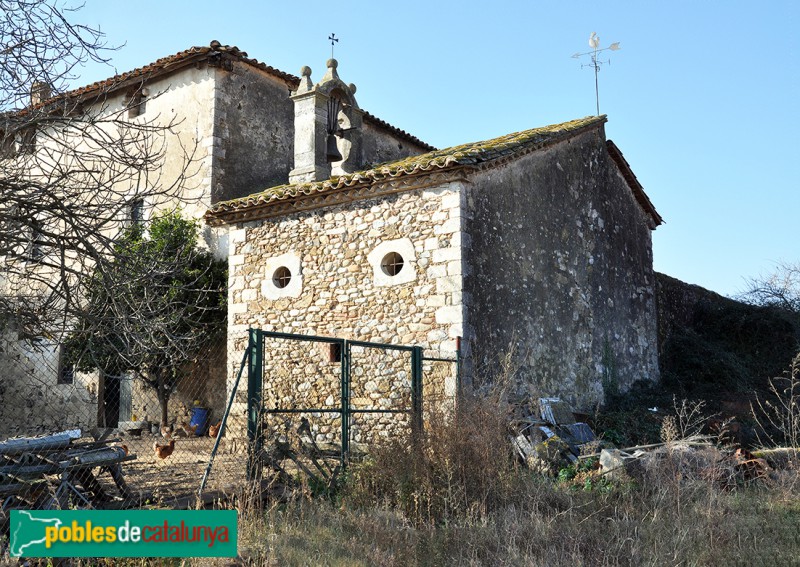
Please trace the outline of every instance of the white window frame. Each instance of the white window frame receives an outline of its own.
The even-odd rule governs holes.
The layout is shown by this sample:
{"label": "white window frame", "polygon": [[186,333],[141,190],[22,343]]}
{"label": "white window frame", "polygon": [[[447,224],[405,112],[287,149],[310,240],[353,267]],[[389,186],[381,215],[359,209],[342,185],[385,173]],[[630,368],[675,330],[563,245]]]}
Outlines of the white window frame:
{"label": "white window frame", "polygon": [[[402,238],[389,241],[382,242],[377,246],[368,254],[367,259],[373,270],[373,282],[376,287],[385,287],[406,284],[417,280],[415,247],[409,238]],[[396,275],[392,276],[385,273],[382,267],[383,257],[392,252],[398,253],[403,259],[404,264],[402,268]]]}
{"label": "white window frame", "polygon": [[[302,284],[303,280],[300,256],[294,252],[289,252],[278,256],[268,258],[265,263],[264,272],[264,278],[262,282],[262,294],[266,299],[275,300],[285,298],[295,298],[300,296],[303,288]],[[273,282],[273,276],[280,267],[287,267],[291,274],[291,279],[286,287],[280,288]]]}

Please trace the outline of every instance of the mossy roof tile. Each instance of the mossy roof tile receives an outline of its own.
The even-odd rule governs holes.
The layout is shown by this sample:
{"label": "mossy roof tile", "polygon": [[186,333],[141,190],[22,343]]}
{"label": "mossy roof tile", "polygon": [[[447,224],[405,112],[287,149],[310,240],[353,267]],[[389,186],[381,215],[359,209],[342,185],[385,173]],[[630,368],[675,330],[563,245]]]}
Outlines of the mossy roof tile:
{"label": "mossy roof tile", "polygon": [[377,165],[367,170],[338,176],[322,181],[276,186],[248,196],[215,204],[206,215],[211,218],[217,215],[249,208],[267,206],[271,203],[292,199],[300,196],[326,192],[353,186],[378,182],[406,175],[423,174],[430,171],[467,166],[477,166],[510,156],[521,155],[541,147],[569,138],[584,130],[602,125],[607,120],[604,115],[584,118],[514,133],[488,140],[460,145]]}

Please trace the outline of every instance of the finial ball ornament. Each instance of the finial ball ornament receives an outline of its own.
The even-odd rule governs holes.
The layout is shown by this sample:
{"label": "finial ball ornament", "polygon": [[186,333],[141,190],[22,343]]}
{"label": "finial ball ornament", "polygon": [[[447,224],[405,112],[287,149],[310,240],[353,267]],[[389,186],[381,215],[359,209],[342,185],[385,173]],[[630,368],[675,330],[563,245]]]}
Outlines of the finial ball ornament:
{"label": "finial ball ornament", "polygon": [[310,77],[310,76],[312,72],[311,68],[308,66],[303,66],[300,71],[301,75],[301,76],[306,77]]}
{"label": "finial ball ornament", "polygon": [[338,66],[338,62],[336,59],[332,58],[328,60],[327,59],[326,66],[329,68],[336,69]]}

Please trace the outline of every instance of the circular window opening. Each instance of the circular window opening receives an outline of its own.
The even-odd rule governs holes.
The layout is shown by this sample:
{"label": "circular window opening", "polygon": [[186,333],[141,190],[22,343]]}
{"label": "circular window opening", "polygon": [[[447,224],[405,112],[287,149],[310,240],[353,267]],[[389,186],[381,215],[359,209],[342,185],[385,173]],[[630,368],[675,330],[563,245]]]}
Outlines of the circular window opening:
{"label": "circular window opening", "polygon": [[291,280],[292,276],[291,272],[286,266],[281,266],[275,271],[273,275],[272,280],[275,286],[280,289],[287,287]]}
{"label": "circular window opening", "polygon": [[381,269],[386,275],[393,276],[397,275],[402,269],[404,265],[404,259],[398,252],[390,252],[384,256],[381,262]]}

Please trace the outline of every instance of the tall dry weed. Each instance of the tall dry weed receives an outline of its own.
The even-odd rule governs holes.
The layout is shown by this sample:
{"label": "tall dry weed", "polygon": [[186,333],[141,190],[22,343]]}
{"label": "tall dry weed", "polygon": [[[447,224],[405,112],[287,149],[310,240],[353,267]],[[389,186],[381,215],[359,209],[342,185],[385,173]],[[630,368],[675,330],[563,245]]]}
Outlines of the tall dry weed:
{"label": "tall dry weed", "polygon": [[800,352],[794,358],[786,376],[769,379],[769,398],[757,398],[756,402],[751,408],[752,414],[760,429],[759,440],[762,444],[775,446],[784,444],[795,449],[800,448]]}
{"label": "tall dry weed", "polygon": [[506,389],[502,386],[485,391],[481,396],[469,395],[460,397],[455,413],[430,407],[423,432],[418,435],[406,435],[374,448],[368,460],[351,468],[344,490],[344,500],[358,506],[368,506],[378,502],[402,511],[407,519],[416,525],[441,523],[456,520],[482,518],[511,498],[516,481],[517,465],[509,443],[507,430],[509,406],[505,400]]}

